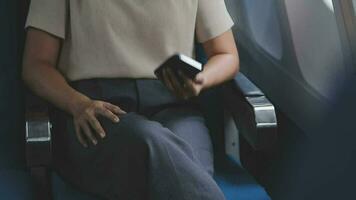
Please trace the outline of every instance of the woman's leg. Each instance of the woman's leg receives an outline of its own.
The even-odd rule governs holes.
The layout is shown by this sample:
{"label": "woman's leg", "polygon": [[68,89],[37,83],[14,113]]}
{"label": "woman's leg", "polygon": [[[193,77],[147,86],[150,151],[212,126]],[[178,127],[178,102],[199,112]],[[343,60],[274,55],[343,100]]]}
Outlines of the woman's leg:
{"label": "woman's leg", "polygon": [[139,117],[135,113],[130,113],[120,118],[121,122],[116,124],[106,119],[100,119],[101,124],[106,131],[107,135],[104,139],[99,139],[98,145],[84,148],[78,141],[75,135],[72,120],[68,117],[65,124],[63,134],[66,134],[67,138],[61,140],[61,145],[58,141],[54,144],[61,147],[56,147],[57,154],[64,153],[55,163],[56,169],[62,177],[78,188],[84,191],[105,199],[116,200],[126,199],[129,200],[136,200],[147,199],[148,193],[147,167],[148,150],[144,140],[139,138],[138,134],[134,134],[137,131],[131,130],[134,123],[137,127]]}
{"label": "woman's leg", "polygon": [[[190,151],[183,152],[189,156],[193,157],[192,161],[195,162],[194,166],[198,166],[201,168],[194,172],[197,174],[189,174],[189,176],[201,176],[199,174],[209,174],[209,177],[204,176],[197,185],[202,184],[209,185],[209,189],[205,191],[201,191],[199,187],[195,187],[192,185],[187,184],[187,187],[195,188],[198,191],[206,195],[211,197],[210,199],[224,199],[221,191],[213,179],[214,168],[213,149],[211,138],[202,113],[194,107],[197,105],[176,105],[162,110],[158,112],[149,119],[157,121],[167,128],[173,133],[189,147]],[[189,162],[184,164],[189,165]],[[205,196],[204,198],[209,198]]]}
{"label": "woman's leg", "polygon": [[[97,146],[86,149],[82,147],[76,139],[72,125],[68,122],[67,133],[71,136],[67,145],[68,159],[68,166],[62,168],[61,174],[65,176],[69,174],[71,182],[85,190],[109,199],[120,199],[135,200],[148,199],[157,200],[161,199],[168,200],[211,200],[217,200],[224,199],[223,195],[212,178],[202,167],[191,145],[168,129],[164,127],[158,122],[149,120],[146,118],[134,113],[128,113],[122,117],[120,122],[116,124],[104,119],[101,120],[103,126],[107,133],[107,138],[99,142]],[[70,173],[63,170],[69,166],[75,168],[77,173]]]}
{"label": "woman's leg", "polygon": [[205,120],[202,113],[192,107],[187,106],[183,105],[179,105],[164,109],[154,115],[149,119],[157,121],[170,130],[176,135],[189,144],[194,150],[195,154],[198,159],[199,163],[206,172],[213,176],[214,171],[213,150],[212,142],[210,136],[208,128],[205,124]]}

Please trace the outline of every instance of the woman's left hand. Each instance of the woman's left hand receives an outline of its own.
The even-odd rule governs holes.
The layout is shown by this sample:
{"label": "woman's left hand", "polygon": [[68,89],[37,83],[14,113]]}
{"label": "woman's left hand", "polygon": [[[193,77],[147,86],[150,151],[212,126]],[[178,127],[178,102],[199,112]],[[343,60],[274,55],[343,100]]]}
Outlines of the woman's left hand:
{"label": "woman's left hand", "polygon": [[163,80],[166,86],[178,97],[184,99],[188,99],[192,97],[198,96],[205,86],[205,78],[202,72],[198,73],[194,79],[191,79],[186,76],[182,71],[178,71],[178,76],[182,79],[183,83],[181,84],[179,81],[179,79],[171,69],[168,68],[163,70]]}

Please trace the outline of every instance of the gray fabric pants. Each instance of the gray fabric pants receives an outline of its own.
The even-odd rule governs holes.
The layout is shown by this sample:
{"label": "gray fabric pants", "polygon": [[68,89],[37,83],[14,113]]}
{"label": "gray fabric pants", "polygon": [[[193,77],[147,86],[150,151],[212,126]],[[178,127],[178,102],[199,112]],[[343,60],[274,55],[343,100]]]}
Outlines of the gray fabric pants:
{"label": "gray fabric pants", "polygon": [[120,122],[115,124],[104,118],[99,119],[108,136],[99,141],[97,146],[93,146],[87,149],[83,148],[77,140],[74,131],[72,117],[54,108],[51,114],[54,132],[54,150],[56,170],[65,180],[84,191],[105,199],[116,200],[139,200],[143,199],[160,200],[223,200],[224,196],[213,179],[213,151],[208,129],[205,125],[203,117],[195,100],[181,101],[175,98],[158,80],[146,79],[90,79],[71,83],[74,88],[94,99],[107,101],[119,106],[128,113],[120,118]]}

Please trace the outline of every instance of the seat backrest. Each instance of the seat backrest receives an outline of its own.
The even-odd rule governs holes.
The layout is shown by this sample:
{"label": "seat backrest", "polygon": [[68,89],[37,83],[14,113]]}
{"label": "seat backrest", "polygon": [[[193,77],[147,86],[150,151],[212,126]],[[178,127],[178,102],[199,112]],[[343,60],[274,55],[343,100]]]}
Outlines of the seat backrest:
{"label": "seat backrest", "polygon": [[5,169],[24,168],[25,164],[25,153],[24,146],[25,142],[24,138],[24,115],[22,83],[20,79],[22,42],[24,34],[23,26],[25,13],[23,11],[26,9],[20,10],[18,8],[25,8],[18,4],[20,1],[0,1],[0,23],[2,27],[0,34],[0,64],[1,68],[0,79],[0,100],[1,98],[0,108],[0,170]]}
{"label": "seat backrest", "polygon": [[261,88],[268,97],[279,109],[285,113],[302,128],[310,128],[314,126],[316,120],[320,119],[336,94],[336,88],[341,87],[347,74],[348,70],[342,48],[341,38],[332,0],[315,1],[305,0],[226,0],[233,3],[238,9],[234,11],[230,9],[230,13],[237,12],[237,36],[241,57],[241,70]]}
{"label": "seat backrest", "polygon": [[[296,153],[305,141],[312,142],[309,134],[313,134],[314,139],[316,134],[323,134],[324,132],[311,131],[323,118],[337,93],[337,89],[342,86],[349,70],[343,50],[342,36],[333,0],[321,0],[317,1],[305,0],[226,0],[235,2],[239,8],[237,28],[237,37],[239,45],[242,71],[262,89],[265,94],[273,103],[279,112],[279,117],[280,144],[283,154],[278,160],[282,161],[299,159],[303,155]],[[277,197],[287,191],[291,179],[300,175],[300,168],[296,168],[293,162],[280,164],[278,161],[273,167],[273,172],[269,174],[267,187],[273,198],[282,199]],[[287,156],[283,155],[286,152],[294,152]],[[319,135],[323,139],[324,135]]]}
{"label": "seat backrest", "polygon": [[235,23],[233,30],[235,37],[244,42],[246,36],[251,36],[257,45],[272,56],[277,59],[281,59],[282,55],[282,45],[280,29],[276,7],[273,0],[256,1],[256,0],[249,1],[247,0],[226,0],[226,2],[229,12],[233,19]]}

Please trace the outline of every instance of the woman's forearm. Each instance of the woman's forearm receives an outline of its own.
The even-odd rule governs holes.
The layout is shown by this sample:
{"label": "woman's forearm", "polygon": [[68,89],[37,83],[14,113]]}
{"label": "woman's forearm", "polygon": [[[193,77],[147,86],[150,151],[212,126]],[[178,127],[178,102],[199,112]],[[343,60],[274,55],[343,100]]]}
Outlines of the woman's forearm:
{"label": "woman's forearm", "polygon": [[205,80],[204,89],[206,89],[220,84],[235,77],[239,70],[239,60],[238,55],[234,54],[229,54],[225,53],[227,54],[218,54],[211,57],[210,57],[208,61],[204,67],[203,73]]}
{"label": "woman's forearm", "polygon": [[71,88],[61,73],[56,68],[56,64],[59,56],[61,45],[61,41],[60,39],[41,30],[30,27],[27,32],[26,41],[24,52],[22,74],[23,79],[27,86],[35,93],[61,109],[72,114],[81,102],[90,101],[87,97]]}
{"label": "woman's forearm", "polygon": [[56,70],[54,66],[49,63],[43,62],[36,62],[34,63],[25,63],[23,67],[23,71],[22,73],[23,79],[28,87],[38,95],[42,97],[52,103],[56,106],[69,113],[74,113],[77,108],[77,105],[87,102],[89,98],[73,89],[69,85],[65,79],[60,72]]}

